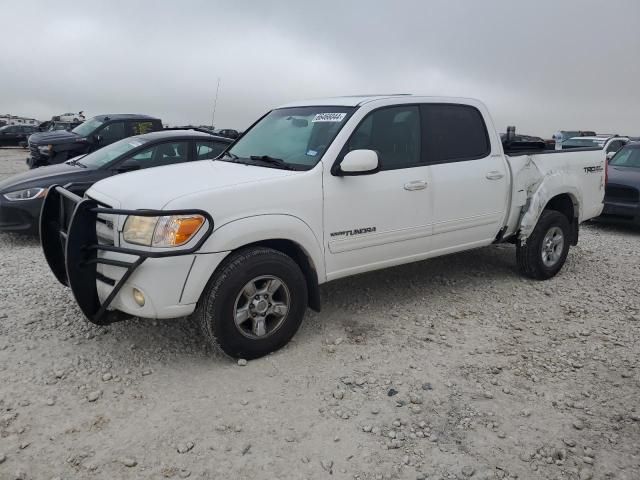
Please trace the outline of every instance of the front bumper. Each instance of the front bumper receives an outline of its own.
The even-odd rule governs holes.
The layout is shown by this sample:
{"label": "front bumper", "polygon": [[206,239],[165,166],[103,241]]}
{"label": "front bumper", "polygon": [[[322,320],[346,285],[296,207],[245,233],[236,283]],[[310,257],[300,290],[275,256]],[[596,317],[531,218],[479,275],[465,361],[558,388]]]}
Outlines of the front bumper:
{"label": "front bumper", "polygon": [[28,146],[30,154],[26,161],[26,163],[31,169],[36,168],[41,166],[45,166],[49,164],[49,155],[42,153],[38,148],[38,146],[32,143],[29,143]]}
{"label": "front bumper", "polygon": [[[70,288],[78,305],[84,314],[91,322],[102,325],[108,324],[134,316],[149,318],[174,318],[192,313],[195,307],[195,299],[187,294],[189,276],[199,257],[210,257],[195,254],[213,230],[213,221],[208,213],[198,210],[165,211],[157,210],[125,210],[106,207],[91,199],[83,199],[61,187],[55,186],[50,188],[43,204],[40,220],[40,231],[42,247],[49,266],[59,281]],[[131,215],[150,216],[177,215],[198,214],[207,218],[207,230],[192,247],[183,249],[139,250],[116,246],[99,240],[96,227],[99,215]],[[138,288],[145,296],[144,305],[140,306],[133,300],[132,289]]]}
{"label": "front bumper", "polygon": [[12,232],[37,233],[38,229],[38,225],[42,203],[41,199],[18,201],[8,201],[0,193],[0,231]]}

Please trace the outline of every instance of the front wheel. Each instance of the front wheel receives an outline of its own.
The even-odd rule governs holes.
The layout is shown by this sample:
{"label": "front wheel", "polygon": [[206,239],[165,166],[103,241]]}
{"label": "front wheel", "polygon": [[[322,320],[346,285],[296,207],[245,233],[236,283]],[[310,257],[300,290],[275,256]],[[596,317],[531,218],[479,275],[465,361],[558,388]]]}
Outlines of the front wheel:
{"label": "front wheel", "polygon": [[199,301],[195,316],[208,340],[232,357],[249,359],[261,357],[284,346],[293,336],[299,328],[307,306],[307,287],[305,278],[299,266],[288,256],[276,250],[260,247],[241,250],[231,254],[218,269],[209,282]]}
{"label": "front wheel", "polygon": [[549,279],[557,274],[565,263],[569,251],[571,228],[568,220],[564,214],[554,210],[545,210],[540,217],[536,226],[525,244],[517,243],[516,256],[519,269],[523,274],[531,278],[541,280]]}

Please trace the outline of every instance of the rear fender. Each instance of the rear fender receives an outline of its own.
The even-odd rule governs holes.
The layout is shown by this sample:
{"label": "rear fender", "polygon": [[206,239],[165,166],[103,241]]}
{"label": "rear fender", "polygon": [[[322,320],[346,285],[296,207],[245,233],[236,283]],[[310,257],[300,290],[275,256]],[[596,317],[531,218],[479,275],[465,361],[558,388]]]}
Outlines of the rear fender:
{"label": "rear fender", "polygon": [[515,181],[519,183],[519,188],[526,196],[526,201],[522,209],[519,222],[518,235],[520,242],[524,244],[533,231],[542,213],[551,199],[559,195],[566,194],[572,199],[574,208],[574,217],[579,223],[580,215],[581,195],[575,184],[575,178],[566,172],[558,170],[551,170],[543,174],[536,168],[537,174],[531,172],[521,177],[516,177]]}

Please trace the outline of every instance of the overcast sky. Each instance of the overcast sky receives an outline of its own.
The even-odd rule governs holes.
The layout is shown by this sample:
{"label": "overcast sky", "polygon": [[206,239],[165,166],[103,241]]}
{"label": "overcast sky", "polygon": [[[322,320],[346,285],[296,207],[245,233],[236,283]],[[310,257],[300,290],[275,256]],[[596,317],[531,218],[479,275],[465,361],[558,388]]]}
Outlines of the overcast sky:
{"label": "overcast sky", "polygon": [[279,104],[298,99],[362,93],[407,93],[477,97],[488,105],[500,130],[513,123],[520,132],[547,136],[557,129],[593,129],[598,131],[640,135],[640,0],[522,0],[476,0],[250,1],[160,0],[138,1],[57,1],[2,0],[0,20],[0,112],[46,119],[63,112],[84,110],[88,116],[103,113],[145,113],[159,116],[168,124],[211,124],[217,78],[221,79],[215,122],[217,128],[246,128],[261,114]]}

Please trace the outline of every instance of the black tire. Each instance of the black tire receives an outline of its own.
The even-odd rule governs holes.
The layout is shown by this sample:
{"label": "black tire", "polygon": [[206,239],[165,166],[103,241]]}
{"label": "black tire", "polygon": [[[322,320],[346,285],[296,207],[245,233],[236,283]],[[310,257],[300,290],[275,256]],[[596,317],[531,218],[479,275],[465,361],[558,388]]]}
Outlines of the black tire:
{"label": "black tire", "polygon": [[[521,273],[530,278],[540,280],[545,280],[553,277],[560,271],[566,260],[570,246],[571,240],[571,227],[566,216],[559,212],[554,210],[545,210],[540,217],[533,231],[523,246],[519,240],[516,245],[516,255],[518,267]],[[551,265],[546,264],[543,260],[543,242],[547,233],[556,227],[560,229],[564,238],[560,254],[556,261]]]}
{"label": "black tire", "polygon": [[[277,250],[261,247],[251,247],[230,254],[213,275],[201,296],[194,315],[209,342],[231,357],[249,359],[261,357],[278,349],[287,344],[299,328],[307,308],[308,298],[306,280],[299,266],[287,255]],[[264,338],[250,338],[243,334],[234,319],[234,310],[238,297],[247,283],[262,276],[275,276],[287,287],[289,296],[289,309],[279,327]]]}

